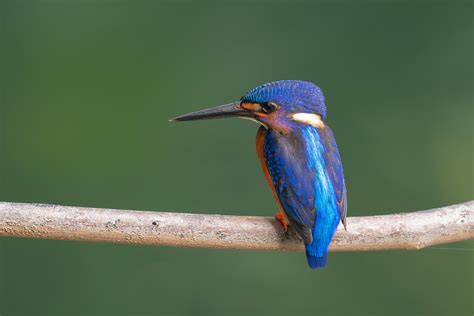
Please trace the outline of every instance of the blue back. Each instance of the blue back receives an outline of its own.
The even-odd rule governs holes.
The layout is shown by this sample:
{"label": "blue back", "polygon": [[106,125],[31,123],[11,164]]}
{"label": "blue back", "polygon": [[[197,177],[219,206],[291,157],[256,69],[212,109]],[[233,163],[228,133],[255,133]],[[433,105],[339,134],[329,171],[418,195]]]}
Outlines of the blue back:
{"label": "blue back", "polygon": [[309,230],[311,238],[305,240],[305,244],[308,263],[311,268],[323,267],[326,263],[328,247],[339,223],[342,214],[345,218],[345,198],[346,194],[341,161],[333,134],[329,127],[318,128],[308,125],[303,125],[298,129],[294,129],[292,133],[284,134],[271,130],[267,131],[264,144],[264,155],[267,166],[281,204],[286,214],[304,237],[304,229]]}

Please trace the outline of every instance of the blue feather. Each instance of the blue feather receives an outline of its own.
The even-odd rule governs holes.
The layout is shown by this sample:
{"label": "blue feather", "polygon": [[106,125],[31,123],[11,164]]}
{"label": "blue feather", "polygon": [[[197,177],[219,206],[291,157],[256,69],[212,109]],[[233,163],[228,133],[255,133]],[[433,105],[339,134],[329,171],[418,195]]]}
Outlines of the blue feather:
{"label": "blue feather", "polygon": [[340,214],[335,189],[328,173],[327,162],[324,157],[326,151],[324,143],[319,134],[317,129],[311,126],[307,126],[302,129],[303,136],[306,140],[308,157],[311,157],[308,161],[311,170],[315,170],[315,175],[316,217],[316,222],[312,231],[313,237],[312,243],[305,245],[308,262],[313,269],[313,262],[316,267],[323,267],[326,262],[326,258],[330,242],[337,228],[340,218]]}
{"label": "blue feather", "polygon": [[271,101],[277,101],[280,105],[284,106],[287,111],[292,112],[300,112],[317,113],[324,119],[326,116],[326,109],[324,96],[320,88],[312,83],[298,80],[282,80],[264,84],[248,91],[241,99],[242,102],[261,103]]}
{"label": "blue feather", "polygon": [[327,262],[327,254],[324,255],[319,257],[308,254],[308,251],[306,251],[307,258],[307,262],[310,268],[314,269],[319,268],[324,268]]}
{"label": "blue feather", "polygon": [[297,224],[299,229],[309,229],[313,239],[305,244],[308,264],[312,269],[322,267],[326,264],[328,247],[339,223],[342,213],[339,202],[343,196],[337,192],[345,192],[341,163],[333,135],[328,126],[319,129],[309,125],[296,129],[286,135],[272,130],[268,130],[265,137],[264,150],[264,155],[266,163],[281,205],[291,221]]}
{"label": "blue feather", "polygon": [[314,210],[315,202],[315,197],[314,182],[309,167],[304,140],[300,137],[296,137],[292,134],[282,134],[272,130],[268,130],[265,138],[264,147],[264,155],[268,170],[281,204],[285,212],[288,216],[290,220],[310,229],[314,226],[315,220]]}

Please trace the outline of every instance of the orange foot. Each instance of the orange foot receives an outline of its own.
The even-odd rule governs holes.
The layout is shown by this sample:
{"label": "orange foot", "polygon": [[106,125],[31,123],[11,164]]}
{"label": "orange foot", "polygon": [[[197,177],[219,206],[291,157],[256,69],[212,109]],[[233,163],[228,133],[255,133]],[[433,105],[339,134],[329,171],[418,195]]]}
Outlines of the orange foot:
{"label": "orange foot", "polygon": [[289,230],[288,229],[289,224],[288,219],[286,215],[281,213],[282,212],[279,212],[275,214],[275,219],[279,221],[282,226],[285,233]]}

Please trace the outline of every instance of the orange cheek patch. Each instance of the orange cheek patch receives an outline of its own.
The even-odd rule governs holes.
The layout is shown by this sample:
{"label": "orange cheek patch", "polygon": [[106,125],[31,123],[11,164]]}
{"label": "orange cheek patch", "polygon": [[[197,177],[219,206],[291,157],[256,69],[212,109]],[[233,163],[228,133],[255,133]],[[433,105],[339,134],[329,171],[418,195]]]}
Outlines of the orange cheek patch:
{"label": "orange cheek patch", "polygon": [[250,111],[256,111],[260,109],[261,108],[260,104],[256,103],[243,103],[239,106],[244,109]]}

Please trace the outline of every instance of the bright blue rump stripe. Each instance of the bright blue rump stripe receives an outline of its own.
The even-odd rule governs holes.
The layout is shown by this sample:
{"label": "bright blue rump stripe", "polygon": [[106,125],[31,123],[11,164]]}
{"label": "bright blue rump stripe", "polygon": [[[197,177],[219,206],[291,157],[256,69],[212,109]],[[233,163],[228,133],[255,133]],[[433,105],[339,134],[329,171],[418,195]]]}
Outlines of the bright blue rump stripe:
{"label": "bright blue rump stripe", "polygon": [[316,128],[311,126],[307,126],[302,129],[303,136],[306,141],[308,156],[308,162],[310,169],[315,171],[315,196],[316,222],[313,231],[313,242],[305,247],[310,256],[320,257],[324,257],[328,250],[329,245],[340,220],[340,215],[335,191],[332,183],[327,173],[324,156],[324,145]]}

